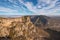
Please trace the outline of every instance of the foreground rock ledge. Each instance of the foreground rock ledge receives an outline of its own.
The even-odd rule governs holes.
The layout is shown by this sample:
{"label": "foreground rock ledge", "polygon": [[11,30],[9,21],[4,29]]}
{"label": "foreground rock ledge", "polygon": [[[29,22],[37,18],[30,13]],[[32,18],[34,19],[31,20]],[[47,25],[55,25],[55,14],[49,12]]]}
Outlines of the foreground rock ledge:
{"label": "foreground rock ledge", "polygon": [[45,40],[43,39],[49,38],[49,34],[42,29],[37,27],[30,21],[30,17],[28,16],[22,16],[24,17],[14,18],[0,18],[0,37],[4,37],[8,36],[11,37],[11,40]]}

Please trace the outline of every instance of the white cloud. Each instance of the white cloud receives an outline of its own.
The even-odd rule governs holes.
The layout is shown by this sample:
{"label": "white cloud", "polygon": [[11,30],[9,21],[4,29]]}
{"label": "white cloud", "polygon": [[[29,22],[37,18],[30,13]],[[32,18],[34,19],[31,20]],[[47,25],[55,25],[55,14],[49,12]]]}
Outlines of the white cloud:
{"label": "white cloud", "polygon": [[17,5],[16,1],[18,0],[7,0],[10,2],[14,4],[15,5]]}
{"label": "white cloud", "polygon": [[[19,14],[17,10],[9,9],[11,8],[0,7],[0,15],[19,15]],[[1,13],[2,12],[4,13]]]}
{"label": "white cloud", "polygon": [[34,7],[31,2],[27,2],[26,4],[25,2],[25,5],[29,10],[34,11]]}
{"label": "white cloud", "polygon": [[[18,12],[17,10],[9,9],[11,8],[0,7],[0,15],[35,15],[31,13],[28,14],[27,12]],[[1,14],[1,12],[2,12],[2,13]]]}
{"label": "white cloud", "polygon": [[45,2],[49,4],[51,0],[38,0],[38,4],[40,2]]}
{"label": "white cloud", "polygon": [[[20,1],[31,11],[37,14],[37,15],[59,15],[59,13],[57,14],[57,13],[60,9],[60,7],[55,7],[55,5],[58,0],[38,0],[38,3],[37,4],[36,6],[33,6],[33,3],[29,2],[24,3],[22,0]],[[40,6],[39,4],[41,3],[41,1],[46,3],[46,4],[50,4],[49,5],[48,7],[43,7],[43,9],[41,4]],[[37,9],[37,6],[38,5],[39,8],[41,8],[41,9],[39,9]],[[44,3],[43,6],[44,5],[45,5]],[[53,9],[50,9],[51,8]]]}
{"label": "white cloud", "polygon": [[18,12],[15,10],[13,10],[9,8],[1,7],[0,6],[0,11],[3,12],[10,12],[8,13]]}
{"label": "white cloud", "polygon": [[[57,13],[60,9],[60,7],[55,7],[55,5],[58,0],[38,0],[38,2],[36,6],[34,6],[32,2],[25,2],[24,4],[23,0],[19,0],[19,2],[25,5],[29,10],[33,12],[37,15],[57,15]],[[10,14],[14,13],[12,14],[16,13],[17,16],[18,12],[17,10],[14,10],[7,8],[2,7],[1,6],[0,11],[9,12]],[[14,2],[15,5],[17,3],[15,2],[14,1],[14,0],[8,0],[13,3]],[[20,14],[19,12],[19,15],[26,15],[24,14],[29,15],[26,13],[22,13]],[[47,7],[43,7],[41,6],[46,6],[44,5],[49,4]],[[14,5],[14,7],[18,8],[18,6]],[[40,2],[45,2],[46,4],[43,3]],[[22,7],[24,10],[26,9]],[[42,8],[40,9],[37,8]],[[40,6],[40,4],[41,4],[41,5]],[[50,9],[51,8],[53,9]],[[49,9],[49,10],[48,11],[48,9]],[[23,11],[23,10],[22,9],[22,11]],[[58,14],[59,14],[59,13],[58,12]]]}
{"label": "white cloud", "polygon": [[[38,0],[38,4],[37,5],[41,4],[40,6],[43,6],[45,5],[48,4],[49,6],[45,7],[43,9],[48,9],[54,7],[55,5],[58,0]],[[41,3],[41,2],[44,2],[44,3]],[[47,3],[45,4],[45,3]]]}

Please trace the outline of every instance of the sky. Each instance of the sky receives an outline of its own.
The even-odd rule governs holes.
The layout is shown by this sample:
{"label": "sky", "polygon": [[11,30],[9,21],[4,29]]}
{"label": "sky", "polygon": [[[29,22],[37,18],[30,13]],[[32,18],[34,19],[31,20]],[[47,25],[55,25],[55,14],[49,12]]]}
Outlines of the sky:
{"label": "sky", "polygon": [[58,15],[56,16],[60,15],[60,0],[0,0],[0,15]]}

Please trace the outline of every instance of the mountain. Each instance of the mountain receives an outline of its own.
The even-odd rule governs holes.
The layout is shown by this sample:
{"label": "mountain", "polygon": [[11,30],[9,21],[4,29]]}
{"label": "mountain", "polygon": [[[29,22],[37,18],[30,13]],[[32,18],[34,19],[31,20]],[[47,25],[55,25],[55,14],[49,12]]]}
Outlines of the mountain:
{"label": "mountain", "polygon": [[34,16],[30,16],[31,18],[32,23],[39,27],[46,28],[44,27],[48,25],[48,19],[50,19],[50,17],[43,15],[36,15]]}
{"label": "mountain", "polygon": [[11,40],[56,40],[60,39],[60,25],[59,27],[60,23],[59,19],[53,18],[55,17],[50,17],[42,15],[33,15],[35,16],[32,15],[30,16],[22,16],[14,17],[16,16],[12,17],[0,17],[0,39],[2,40],[6,39],[5,40],[7,39],[8,40],[10,39]]}
{"label": "mountain", "polygon": [[40,28],[37,27],[32,23],[31,18],[30,16],[21,16],[23,17],[10,18],[5,18],[1,17],[0,20],[0,35],[1,39],[3,37],[10,37],[11,39],[12,40],[44,40],[49,39],[49,35],[50,37],[49,33]]}
{"label": "mountain", "polygon": [[35,26],[45,29],[49,29],[57,31],[60,31],[60,17],[58,16],[51,16],[53,17],[42,15],[34,15],[36,16],[31,16],[31,21]]}

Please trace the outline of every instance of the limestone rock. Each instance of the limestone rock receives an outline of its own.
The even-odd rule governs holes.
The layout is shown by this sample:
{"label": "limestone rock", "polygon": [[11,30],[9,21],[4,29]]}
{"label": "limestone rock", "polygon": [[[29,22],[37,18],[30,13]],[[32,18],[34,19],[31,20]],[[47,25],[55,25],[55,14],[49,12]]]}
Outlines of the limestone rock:
{"label": "limestone rock", "polygon": [[30,21],[30,17],[28,16],[23,16],[25,17],[15,18],[1,18],[0,21],[0,37],[4,37],[7,36],[11,37],[11,40],[18,40],[16,39],[21,40],[43,40],[45,38],[49,38],[49,34],[42,29],[37,27]]}

